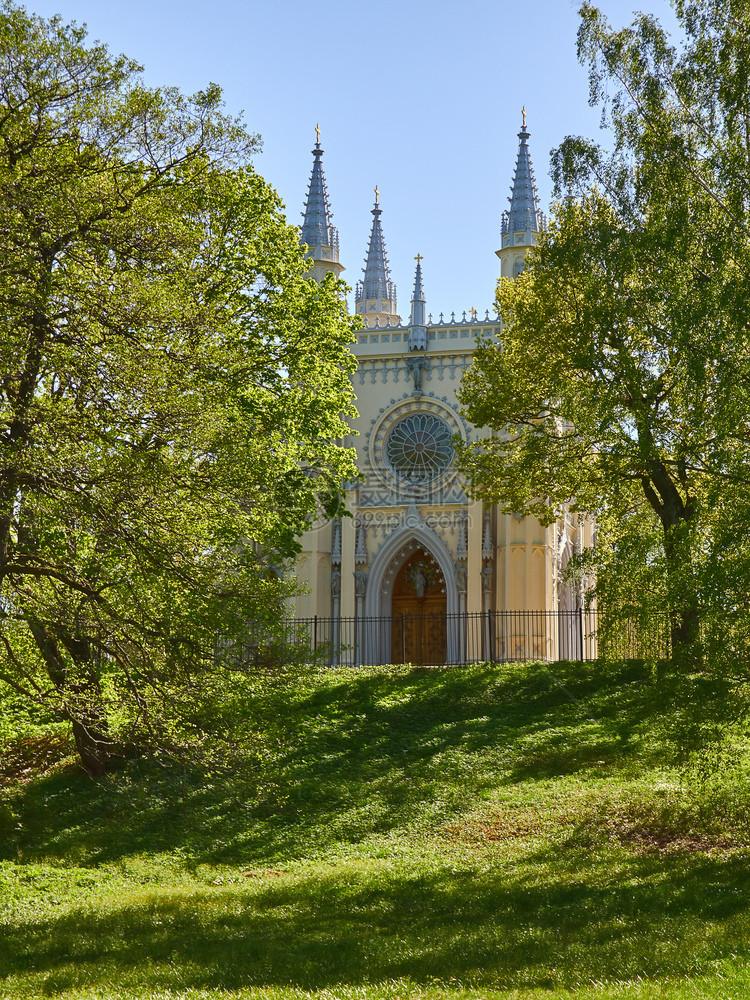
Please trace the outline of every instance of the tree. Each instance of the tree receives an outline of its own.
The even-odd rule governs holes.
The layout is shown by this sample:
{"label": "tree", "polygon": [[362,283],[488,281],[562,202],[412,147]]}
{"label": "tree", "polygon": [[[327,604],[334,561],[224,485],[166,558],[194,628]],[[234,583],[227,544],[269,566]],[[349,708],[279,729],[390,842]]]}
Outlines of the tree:
{"label": "tree", "polygon": [[[602,526],[614,529],[602,535],[600,588],[628,578],[636,592],[670,614],[675,654],[697,657],[702,621],[741,612],[747,618],[746,551],[736,553],[735,572],[728,573],[722,539],[747,536],[750,322],[750,5],[744,0],[676,0],[674,5],[684,36],[675,48],[655,18],[641,14],[628,29],[613,31],[593,4],[581,5],[578,56],[589,67],[592,104],[599,103],[614,140],[610,153],[578,137],[568,137],[553,154],[553,176],[559,198],[551,224],[515,282],[503,281],[497,297],[503,321],[502,346],[484,343],[464,383],[462,398],[470,420],[497,433],[467,449],[463,462],[476,487],[511,509],[525,509],[549,521],[565,501],[599,515]],[[732,590],[721,595],[710,581],[734,579]]]}
{"label": "tree", "polygon": [[140,82],[138,65],[99,46],[86,46],[84,29],[34,17],[6,0],[0,6],[0,295],[3,329],[0,345],[0,679],[68,719],[82,760],[91,773],[101,773],[123,737],[168,741],[179,718],[189,727],[198,719],[200,696],[222,686],[215,674],[233,661],[218,654],[246,640],[253,629],[274,631],[288,587],[278,567],[297,550],[296,538],[320,509],[331,515],[342,509],[342,482],[354,474],[352,454],[339,446],[351,408],[349,343],[352,330],[337,283],[310,281],[295,229],[285,222],[278,198],[248,163],[259,141],[221,111],[221,92],[213,86],[189,99],[172,89],[150,90]]}

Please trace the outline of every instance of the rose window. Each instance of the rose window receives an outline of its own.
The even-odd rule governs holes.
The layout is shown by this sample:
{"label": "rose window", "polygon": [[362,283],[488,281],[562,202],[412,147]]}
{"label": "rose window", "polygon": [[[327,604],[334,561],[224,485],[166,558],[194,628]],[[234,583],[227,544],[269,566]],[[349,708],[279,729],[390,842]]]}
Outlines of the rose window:
{"label": "rose window", "polygon": [[436,478],[447,469],[453,457],[453,448],[451,440],[451,431],[446,422],[433,414],[423,413],[409,415],[401,420],[393,427],[388,436],[385,449],[388,462],[397,475],[414,483],[424,483]]}

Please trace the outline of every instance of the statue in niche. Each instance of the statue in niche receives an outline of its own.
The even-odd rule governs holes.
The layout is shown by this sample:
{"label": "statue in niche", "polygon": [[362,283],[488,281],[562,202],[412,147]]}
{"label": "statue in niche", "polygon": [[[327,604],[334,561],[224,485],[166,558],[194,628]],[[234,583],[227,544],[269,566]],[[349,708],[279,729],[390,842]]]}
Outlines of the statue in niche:
{"label": "statue in niche", "polygon": [[341,590],[341,572],[336,567],[331,574],[331,588],[332,596],[336,597],[340,596]]}
{"label": "statue in niche", "polygon": [[367,572],[359,569],[355,571],[355,596],[364,598],[366,593],[367,579]]}
{"label": "statue in niche", "polygon": [[407,368],[413,380],[414,388],[415,393],[421,394],[423,390],[423,379],[425,363],[423,358],[420,357],[416,358],[411,358],[407,359]]}
{"label": "statue in niche", "polygon": [[461,593],[465,593],[467,589],[467,572],[466,568],[462,566],[458,566],[455,571],[455,577],[457,590]]}
{"label": "statue in niche", "polygon": [[423,598],[436,579],[436,574],[435,567],[430,563],[425,563],[420,560],[417,562],[412,562],[406,572],[407,579],[417,598]]}

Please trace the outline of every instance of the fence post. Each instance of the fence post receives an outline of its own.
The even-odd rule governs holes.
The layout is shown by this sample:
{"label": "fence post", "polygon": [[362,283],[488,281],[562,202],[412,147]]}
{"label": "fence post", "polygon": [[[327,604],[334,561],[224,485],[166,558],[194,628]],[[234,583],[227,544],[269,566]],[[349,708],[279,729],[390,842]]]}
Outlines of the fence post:
{"label": "fence post", "polygon": [[489,646],[489,662],[493,664],[495,663],[494,648],[494,612],[487,610],[488,622]]}
{"label": "fence post", "polygon": [[579,642],[579,658],[580,662],[583,662],[585,658],[584,653],[584,636],[583,625],[582,608],[578,606],[577,611],[578,622]]}
{"label": "fence post", "polygon": [[312,650],[314,656],[317,649],[318,617],[316,614],[314,617],[313,642],[313,646]]}
{"label": "fence post", "polygon": [[404,615],[402,612],[400,616],[401,620],[401,647],[402,657],[401,655],[402,664],[405,663],[405,640],[404,619]]}

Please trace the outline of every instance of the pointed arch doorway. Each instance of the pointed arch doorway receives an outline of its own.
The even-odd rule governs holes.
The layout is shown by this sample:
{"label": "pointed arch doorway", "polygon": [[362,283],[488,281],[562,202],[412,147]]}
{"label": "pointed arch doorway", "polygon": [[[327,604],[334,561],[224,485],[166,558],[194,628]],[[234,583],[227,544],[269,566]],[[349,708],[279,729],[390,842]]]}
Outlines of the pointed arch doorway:
{"label": "pointed arch doorway", "polygon": [[443,572],[434,556],[424,548],[420,546],[408,555],[396,574],[391,595],[391,663],[411,663],[423,665],[445,663],[447,658],[447,635],[446,622],[447,602],[446,585]]}
{"label": "pointed arch doorway", "polygon": [[[404,515],[404,527],[392,533],[381,546],[372,564],[367,584],[364,614],[367,625],[362,636],[362,663],[381,664],[392,662],[394,642],[394,629],[400,629],[400,620],[393,617],[393,592],[396,578],[417,550],[433,558],[439,569],[445,593],[447,643],[444,658],[436,657],[432,663],[459,663],[460,651],[463,647],[460,629],[457,625],[459,602],[454,565],[449,552],[437,534],[424,522],[416,508],[409,508]],[[401,641],[399,633],[397,662],[403,662],[401,655]],[[404,649],[404,660],[409,650]]]}

